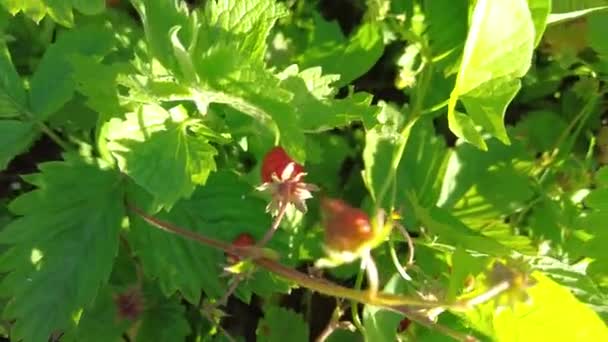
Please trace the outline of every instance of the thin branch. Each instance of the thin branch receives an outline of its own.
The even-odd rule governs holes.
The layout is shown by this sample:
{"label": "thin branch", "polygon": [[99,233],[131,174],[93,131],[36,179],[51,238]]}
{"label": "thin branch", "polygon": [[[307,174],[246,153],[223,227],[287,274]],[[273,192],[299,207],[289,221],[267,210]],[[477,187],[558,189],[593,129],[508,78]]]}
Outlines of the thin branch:
{"label": "thin branch", "polygon": [[400,275],[401,277],[407,281],[411,281],[412,279],[407,273],[403,266],[401,264],[396,252],[393,241],[389,239],[389,247],[388,245],[390,255],[394,265],[397,271]]}
{"label": "thin branch", "polygon": [[260,241],[255,246],[262,248],[272,238],[274,234],[278,229],[282,220],[286,213],[289,202],[283,201],[279,209],[278,213],[273,222],[271,226]]}
{"label": "thin branch", "polygon": [[[365,329],[361,321],[358,310],[358,302],[355,300],[351,300],[351,314],[353,321],[353,322],[358,330],[364,335]],[[355,285],[354,286],[355,290],[360,290],[362,284],[363,278],[363,270],[361,269],[360,268],[355,281]]]}
{"label": "thin branch", "polygon": [[[287,202],[284,202],[279,210],[278,214],[273,221],[271,226],[264,236],[256,245],[256,247],[261,248],[270,240],[279,227],[281,222],[285,215],[288,204]],[[237,274],[234,278],[227,291],[217,303],[218,307],[226,304],[229,298],[237,289],[239,284],[244,280],[244,276],[241,274]]]}
{"label": "thin branch", "polygon": [[318,336],[315,340],[315,342],[324,342],[335,330],[340,329],[347,329],[353,331],[356,329],[353,324],[347,321],[340,321],[340,319],[343,314],[343,310],[340,302],[338,302],[332,314],[331,318],[326,327]]}
{"label": "thin branch", "polygon": [[215,306],[222,306],[227,304],[228,302],[229,297],[235,292],[238,287],[238,286],[244,278],[242,274],[238,274],[234,276],[233,280],[230,284],[228,289],[224,294],[217,302]]}
{"label": "thin branch", "polygon": [[154,227],[192,240],[205,245],[245,258],[251,258],[253,263],[263,268],[297,284],[302,287],[330,296],[354,300],[361,303],[387,308],[392,308],[400,306],[411,306],[419,308],[432,308],[440,306],[456,310],[463,310],[467,308],[460,303],[456,303],[421,300],[417,298],[389,294],[381,292],[372,297],[368,291],[361,291],[341,286],[321,278],[315,278],[296,270],[292,269],[264,256],[261,250],[255,247],[237,248],[227,243],[204,236],[163,221],[148,215],[132,205],[127,204],[128,208]]}
{"label": "thin branch", "polygon": [[408,246],[408,260],[406,264],[408,268],[409,267],[413,265],[415,252],[413,240],[406,229],[400,224],[397,222],[393,222],[397,228],[402,234],[405,238]]}
{"label": "thin branch", "polygon": [[375,263],[371,254],[371,251],[367,251],[362,257],[362,268],[365,268],[367,274],[368,282],[368,289],[369,293],[372,298],[379,292],[379,274]]}

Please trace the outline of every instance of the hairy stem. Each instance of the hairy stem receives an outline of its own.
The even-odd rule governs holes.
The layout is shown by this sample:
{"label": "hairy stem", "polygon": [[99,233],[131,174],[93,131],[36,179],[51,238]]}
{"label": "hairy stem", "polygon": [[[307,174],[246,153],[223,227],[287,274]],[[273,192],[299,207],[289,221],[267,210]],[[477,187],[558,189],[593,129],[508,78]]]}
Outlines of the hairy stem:
{"label": "hairy stem", "polygon": [[273,236],[278,229],[282,220],[286,213],[288,205],[288,201],[284,201],[280,207],[277,215],[273,221],[271,226],[260,241],[256,245],[256,247],[263,247]]}
{"label": "hairy stem", "polygon": [[466,309],[462,304],[434,301],[428,301],[417,298],[389,294],[380,292],[371,297],[369,291],[354,290],[331,282],[321,278],[316,278],[283,265],[265,256],[258,247],[237,248],[227,243],[201,235],[153,217],[132,205],[128,204],[128,208],[147,222],[155,227],[211,247],[245,258],[251,258],[253,263],[285,279],[293,282],[302,287],[330,296],[353,300],[362,303],[387,308],[392,308],[402,306],[411,306],[422,308],[446,307],[457,310]]}

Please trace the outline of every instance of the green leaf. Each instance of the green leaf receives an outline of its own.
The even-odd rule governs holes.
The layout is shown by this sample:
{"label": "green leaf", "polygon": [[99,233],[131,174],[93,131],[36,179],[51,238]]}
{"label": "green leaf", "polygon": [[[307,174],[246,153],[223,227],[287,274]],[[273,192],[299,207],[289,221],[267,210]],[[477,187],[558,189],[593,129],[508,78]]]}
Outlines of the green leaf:
{"label": "green leaf", "polygon": [[[157,278],[163,293],[168,296],[179,290],[190,303],[198,303],[202,288],[209,297],[220,297],[225,289],[225,284],[219,277],[222,265],[226,263],[223,253],[153,227],[139,218],[134,217],[129,235],[135,253],[142,260],[144,272],[151,278]],[[270,219],[265,213],[265,202],[251,195],[251,187],[240,179],[236,175],[226,171],[221,171],[211,175],[206,185],[197,189],[190,199],[179,201],[168,213],[162,212],[158,214],[159,218],[180,226],[197,231],[204,235],[225,241],[231,241],[244,231],[260,239],[270,224]],[[281,232],[278,233],[268,246],[275,247]],[[143,206],[140,199],[136,204]]]}
{"label": "green leaf", "polygon": [[217,40],[229,38],[232,35],[237,35],[241,37],[237,44],[240,52],[248,55],[250,60],[261,63],[266,51],[266,39],[276,20],[283,17],[287,16],[288,12],[282,3],[279,3],[274,0],[245,0],[241,1],[212,1],[208,2],[204,10],[205,24],[212,28],[222,30],[219,32],[209,32],[207,39],[213,39]]}
{"label": "green leaf", "polygon": [[265,270],[256,270],[256,272],[244,281],[239,287],[236,294],[240,299],[249,304],[251,300],[251,294],[254,293],[260,297],[265,299],[278,294],[289,294],[293,286],[293,284],[282,279],[270,272]]}
{"label": "green leaf", "polygon": [[[450,96],[448,108],[448,117],[450,128],[455,134],[482,149],[488,148],[474,126],[479,126],[506,144],[510,142],[504,127],[503,120],[505,109],[520,88],[520,82],[518,78],[523,76],[530,66],[534,43],[534,26],[526,0],[517,0],[510,3],[485,0],[481,0],[476,2],[455,86]],[[462,100],[469,116],[455,112],[458,99]]]}
{"label": "green leaf", "polygon": [[14,120],[0,120],[0,170],[4,170],[13,158],[26,150],[33,142],[38,135],[38,131],[33,124]]}
{"label": "green leaf", "polygon": [[178,71],[177,62],[173,53],[173,48],[169,36],[169,31],[174,27],[180,27],[179,37],[188,44],[192,38],[192,31],[194,23],[194,19],[188,15],[189,11],[185,2],[177,1],[133,0],[134,6],[138,11],[142,21],[144,28],[150,53],[168,69]]}
{"label": "green leaf", "polygon": [[31,79],[30,96],[30,104],[33,114],[40,120],[44,120],[59,109],[72,98],[75,87],[75,82],[72,76],[73,70],[69,58],[73,55],[80,55],[100,58],[109,52],[113,43],[113,36],[110,29],[94,25],[89,25],[67,31],[60,35],[56,42],[47,49]]}
{"label": "green leaf", "polygon": [[579,0],[575,1],[567,0],[552,0],[552,11],[548,18],[548,24],[553,25],[562,23],[576,19],[596,12],[604,11],[608,9],[608,2],[604,0]]}
{"label": "green leaf", "polygon": [[606,34],[608,34],[608,29],[605,24],[608,19],[608,12],[604,12],[591,15],[587,18],[587,38],[591,47],[601,55],[608,56],[608,44],[606,41]]}
{"label": "green leaf", "polygon": [[0,4],[4,5],[12,15],[22,12],[37,23],[47,14],[56,22],[67,27],[72,27],[74,23],[73,7],[83,14],[90,15],[99,14],[105,10],[105,0],[0,0]]}
{"label": "green leaf", "polygon": [[[382,55],[384,48],[380,24],[372,21],[361,25],[353,35],[347,39],[342,37],[338,40],[328,37],[327,39],[319,38],[314,39],[308,49],[299,56],[298,61],[303,68],[308,68],[316,66],[321,66],[324,72],[328,74],[336,74],[340,75],[340,79],[336,81],[336,86],[343,86],[350,83],[367,72],[379,59]],[[325,32],[315,32],[314,35],[319,36],[326,36]],[[320,16],[316,16],[317,22],[323,20]],[[322,30],[322,26],[317,25],[317,30]]]}
{"label": "green leaf", "polygon": [[534,46],[538,46],[547,25],[548,18],[551,12],[552,6],[552,0],[528,0],[528,4],[534,25],[535,33],[535,41]]}
{"label": "green leaf", "polygon": [[[185,78],[190,87],[180,92],[181,100],[192,100],[200,112],[206,113],[211,102],[224,104],[253,117],[274,132],[281,144],[293,158],[301,162],[305,160],[304,145],[305,141],[303,132],[299,128],[294,107],[287,103],[293,98],[293,94],[279,86],[280,80],[270,71],[265,68],[261,56],[257,56],[261,46],[265,46],[265,36],[276,20],[287,13],[283,6],[271,0],[249,0],[236,2],[208,2],[201,16],[201,22],[196,33],[196,41],[189,42],[188,37],[166,37],[173,42],[172,48],[177,58],[175,64],[180,67],[171,67],[174,77]],[[155,21],[149,17],[144,16],[144,24],[152,27],[167,24],[162,22],[164,16],[159,16]],[[169,94],[165,94],[161,101],[176,100]],[[189,75],[187,71],[193,67],[197,75]],[[190,81],[195,76],[197,82]],[[148,40],[154,39],[148,34]],[[179,14],[182,18],[186,14]]]}
{"label": "green leaf", "polygon": [[102,64],[95,57],[77,55],[72,58],[71,63],[76,90],[87,97],[86,103],[90,108],[107,117],[117,116],[118,114],[123,112],[120,107],[116,81],[117,76],[122,72],[126,71],[124,66],[117,64],[110,65]]}
{"label": "green leaf", "polygon": [[137,331],[136,342],[143,342],[154,341],[163,342],[184,341],[190,332],[191,328],[185,316],[185,309],[180,303],[179,297],[175,296],[170,298],[166,298],[155,288],[149,286],[145,291],[145,296],[146,310],[142,316],[140,325]]}
{"label": "green leaf", "polygon": [[[534,194],[532,190],[532,184],[526,175],[519,172],[511,165],[498,165],[491,167],[483,173],[471,190],[467,192],[453,208],[457,216],[466,214],[462,211],[471,210],[468,214],[471,218],[481,219],[482,212],[473,209],[476,203],[483,202],[483,205],[492,208],[492,211],[498,215],[504,215],[511,214],[522,209]],[[496,180],[508,180],[508,182],[498,181]]]}
{"label": "green leaf", "polygon": [[608,187],[608,166],[602,166],[595,174],[595,180],[599,186],[604,187]]}
{"label": "green leaf", "polygon": [[0,32],[4,33],[5,30],[9,20],[9,14],[1,5],[2,3],[0,2]]}
{"label": "green leaf", "polygon": [[531,304],[517,303],[513,309],[507,308],[500,311],[496,310],[492,301],[482,305],[476,310],[467,311],[465,315],[471,324],[496,340],[503,341],[538,341],[542,340],[563,341],[600,341],[608,339],[608,330],[604,322],[587,306],[576,299],[568,289],[559,285],[539,272],[534,272],[533,276],[538,282],[527,291],[531,299]]}
{"label": "green leaf", "polygon": [[258,342],[259,341],[270,342],[278,342],[287,340],[297,342],[305,342],[309,340],[309,329],[307,324],[300,315],[290,310],[275,306],[269,306],[265,309],[264,318],[259,323],[256,332]]}
{"label": "green leaf", "polygon": [[78,322],[78,326],[67,332],[62,337],[62,341],[75,342],[83,341],[92,342],[118,342],[123,341],[123,334],[129,326],[129,321],[119,319],[112,292],[109,288],[105,288],[100,291],[92,305],[84,311]]}
{"label": "green leaf", "polygon": [[0,41],[0,118],[9,118],[18,117],[26,106],[26,94],[20,77],[16,71],[13,65],[9,51],[5,44]]}
{"label": "green leaf", "polygon": [[583,260],[580,262],[572,265],[566,264],[554,259],[547,257],[535,259],[533,267],[542,272],[556,282],[567,288],[581,301],[590,307],[605,319],[608,314],[608,296],[598,285],[592,277],[593,267],[598,262],[594,262],[589,265],[589,260]]}
{"label": "green leaf", "polygon": [[360,92],[343,99],[333,99],[335,89],[329,85],[339,78],[335,75],[323,75],[320,67],[307,69],[298,73],[297,66],[294,65],[283,72],[281,76],[286,78],[281,82],[283,86],[294,93],[294,97],[291,103],[296,109],[296,114],[300,123],[301,129],[307,132],[316,132],[328,130],[338,127],[345,126],[355,121],[363,121],[367,126],[371,124],[380,108],[370,105],[372,101],[372,95]]}
{"label": "green leaf", "polygon": [[461,51],[467,36],[467,22],[469,7],[469,2],[465,0],[436,0],[434,1],[424,2],[425,23],[428,27],[424,34],[428,37],[431,52],[434,57],[438,57],[448,53],[459,52]]}
{"label": "green leaf", "polygon": [[168,111],[157,105],[142,105],[136,112],[128,113],[125,120],[119,119],[112,119],[108,125],[108,148],[117,159],[121,170],[133,178],[135,182],[151,193],[160,207],[170,208],[178,199],[189,197],[197,185],[203,185],[210,173],[216,169],[214,158],[216,151],[209,143],[206,138],[191,130],[201,123],[196,119],[188,119],[184,107],[176,107]]}
{"label": "green leaf", "polygon": [[[497,180],[491,176],[502,169],[510,173],[513,172],[517,173],[518,182],[523,184],[526,173],[534,159],[524,148],[522,144],[516,141],[512,144],[507,146],[500,143],[496,139],[491,139],[487,141],[489,147],[488,152],[481,151],[468,144],[461,144],[457,145],[450,157],[442,185],[441,194],[438,201],[438,205],[443,207],[450,208],[463,198],[467,192],[481,182],[486,183],[489,187],[492,182]],[[500,196],[498,193],[492,196]],[[492,191],[486,191],[487,194]]]}
{"label": "green leaf", "polygon": [[363,340],[362,336],[358,333],[347,330],[341,329],[337,329],[339,330],[336,330],[328,337],[326,341],[331,342],[354,342],[354,341],[358,342]]}
{"label": "green leaf", "polygon": [[448,211],[442,208],[436,207],[424,208],[417,201],[415,196],[411,195],[410,200],[413,206],[414,214],[416,218],[428,231],[433,236],[437,236],[439,241],[454,246],[460,246],[468,250],[476,251],[496,256],[507,256],[512,253],[512,249],[491,238],[485,236],[469,227],[456,218]]}
{"label": "green leaf", "polygon": [[[43,0],[47,8],[47,13],[51,16],[53,20],[63,25],[68,27],[72,27],[74,23],[74,19],[71,2],[70,0]],[[94,1],[100,1],[96,0]]]}
{"label": "green leaf", "polygon": [[15,15],[22,12],[28,17],[37,23],[39,23],[46,14],[47,10],[44,2],[39,0],[0,0],[0,4],[6,8],[10,14]]}
{"label": "green leaf", "polygon": [[308,158],[306,163],[307,177],[308,182],[315,184],[322,188],[329,193],[337,193],[341,188],[341,183],[344,177],[341,171],[343,165],[346,159],[355,157],[356,151],[353,147],[349,146],[348,142],[342,137],[329,133],[319,134],[313,139],[307,139],[308,148],[307,153]]}
{"label": "green leaf", "polygon": [[451,266],[452,270],[449,276],[449,285],[447,293],[447,298],[450,300],[456,300],[465,286],[466,279],[470,276],[475,276],[481,272],[486,268],[489,261],[487,257],[474,257],[463,249],[457,247],[451,257],[452,258],[452,262]]}
{"label": "green leaf", "polygon": [[387,199],[386,195],[390,187],[395,185],[389,183],[391,173],[396,174],[398,165],[392,165],[393,156],[399,148],[407,143],[408,138],[401,135],[399,131],[403,123],[402,115],[397,109],[390,105],[386,104],[382,106],[382,112],[378,115],[379,124],[366,132],[365,143],[365,148],[363,152],[363,158],[365,165],[365,169],[363,173],[363,178],[366,186],[373,200],[384,207],[388,208],[392,207],[391,199]]}
{"label": "green leaf", "polygon": [[525,118],[524,116],[511,133],[517,140],[521,140],[534,153],[549,151],[555,147],[559,137],[566,128],[567,124],[563,117],[553,111],[545,110],[531,111],[527,112]]}
{"label": "green leaf", "polygon": [[[367,341],[395,341],[399,324],[399,323],[404,317],[402,314],[387,310],[386,309],[369,305],[366,305],[363,311],[363,321],[365,329],[365,337]],[[390,279],[385,286],[383,290],[385,293],[398,294],[404,293],[407,289],[407,285],[403,279],[399,274],[395,274]]]}
{"label": "green leaf", "polygon": [[11,297],[4,314],[7,319],[17,319],[12,331],[14,340],[47,341],[52,331],[68,329],[71,319],[82,309],[88,307],[95,298],[100,287],[108,280],[118,248],[118,234],[124,214],[120,176],[117,172],[103,169],[99,165],[89,164],[74,156],[70,162],[50,162],[39,165],[41,172],[27,178],[28,182],[39,188],[20,196],[10,206],[11,210],[20,217],[8,225],[0,234],[0,243],[12,245],[0,258],[0,268],[6,275],[0,284],[4,294]]}
{"label": "green leaf", "polygon": [[[404,152],[395,172],[395,183],[389,185],[385,193],[386,197],[381,203],[384,208],[390,208],[394,206],[397,210],[405,212],[409,211],[409,200],[406,194],[411,191],[419,195],[422,202],[426,205],[435,204],[439,195],[441,175],[447,155],[444,141],[436,136],[430,118],[419,119],[410,129],[406,140],[398,131],[402,114],[387,105],[378,117],[381,123],[366,133],[366,143],[363,155],[365,166],[364,179],[372,197],[377,201],[387,182],[390,172],[393,155],[398,149],[400,144],[405,144]],[[415,223],[406,216],[407,225]]]}
{"label": "green leaf", "polygon": [[72,4],[75,9],[82,13],[86,15],[95,15],[104,12],[106,5],[106,0],[72,0]]}
{"label": "green leaf", "polygon": [[586,205],[594,209],[604,210],[608,211],[608,188],[600,188],[593,191],[587,195],[584,201]]}

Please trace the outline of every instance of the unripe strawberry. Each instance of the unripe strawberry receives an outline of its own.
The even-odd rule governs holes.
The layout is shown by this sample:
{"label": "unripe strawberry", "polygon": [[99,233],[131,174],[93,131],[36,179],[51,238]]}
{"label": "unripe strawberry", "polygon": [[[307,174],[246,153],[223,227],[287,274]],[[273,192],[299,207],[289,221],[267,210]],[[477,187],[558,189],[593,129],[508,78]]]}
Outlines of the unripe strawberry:
{"label": "unripe strawberry", "polygon": [[283,179],[283,174],[290,163],[293,163],[293,171],[285,178],[292,178],[304,172],[303,166],[297,163],[285,152],[283,148],[277,146],[273,148],[266,154],[262,163],[261,174],[262,181],[265,183],[273,181],[273,174],[279,179]]}
{"label": "unripe strawberry", "polygon": [[[255,245],[256,242],[252,235],[251,235],[247,233],[241,233],[232,241],[232,245],[235,247],[249,247]],[[228,253],[227,257],[228,261],[228,263],[232,264],[236,263],[240,260],[239,256],[238,256],[234,254]]]}
{"label": "unripe strawberry", "polygon": [[324,198],[321,200],[322,220],[325,231],[325,243],[328,248],[334,251],[343,252],[341,251],[355,252],[366,243],[371,241],[374,237],[373,229],[368,216],[364,211],[350,206],[344,202],[337,199]]}

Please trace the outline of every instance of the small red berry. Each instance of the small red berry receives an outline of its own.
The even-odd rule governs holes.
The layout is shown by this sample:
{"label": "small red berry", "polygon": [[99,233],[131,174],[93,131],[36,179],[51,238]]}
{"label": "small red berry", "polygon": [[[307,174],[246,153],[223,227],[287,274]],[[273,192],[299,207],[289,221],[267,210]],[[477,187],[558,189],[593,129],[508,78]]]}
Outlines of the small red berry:
{"label": "small red berry", "polygon": [[262,163],[261,174],[262,181],[265,183],[273,181],[273,174],[279,179],[282,179],[283,174],[289,164],[293,162],[293,169],[288,178],[296,177],[295,176],[304,172],[303,166],[297,163],[285,152],[283,148],[277,146],[273,148],[266,154]]}
{"label": "small red berry", "polygon": [[114,300],[117,310],[118,317],[122,319],[136,320],[140,316],[144,309],[143,297],[141,293],[138,289],[132,289],[114,296]]}
{"label": "small red berry", "polygon": [[[240,247],[238,248],[253,246],[256,242],[253,236],[247,233],[241,233],[232,241],[232,245],[235,247]],[[234,254],[228,253],[227,257],[229,263],[233,264],[239,261],[240,260],[239,256],[238,256]]]}
{"label": "small red berry", "polygon": [[400,321],[399,326],[397,330],[399,331],[397,332],[402,332],[408,329],[412,322],[408,318],[404,318],[404,319]]}
{"label": "small red berry", "polygon": [[325,230],[325,244],[331,249],[337,251],[347,251],[352,252],[356,251],[364,244],[374,238],[374,233],[368,216],[364,211],[350,206],[343,201],[337,199],[323,198],[321,201],[322,219]]}

